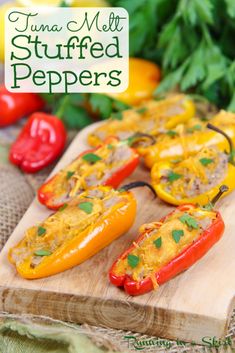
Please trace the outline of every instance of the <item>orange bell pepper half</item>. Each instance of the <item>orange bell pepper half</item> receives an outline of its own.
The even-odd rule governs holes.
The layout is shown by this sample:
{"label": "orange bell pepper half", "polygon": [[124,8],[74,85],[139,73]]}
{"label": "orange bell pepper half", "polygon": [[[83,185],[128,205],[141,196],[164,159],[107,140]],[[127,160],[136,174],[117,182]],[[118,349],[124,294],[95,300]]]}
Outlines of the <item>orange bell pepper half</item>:
{"label": "orange bell pepper half", "polygon": [[32,279],[42,278],[56,274],[71,268],[85,261],[115,240],[129,230],[135,220],[136,212],[136,200],[132,193],[128,190],[134,187],[143,186],[148,186],[152,191],[156,195],[152,187],[148,184],[144,182],[137,182],[124,186],[119,191],[106,186],[102,186],[91,188],[74,198],[55,213],[50,216],[38,225],[30,228],[25,232],[24,237],[16,246],[10,249],[9,254],[9,261],[15,266],[17,271],[23,278]]}

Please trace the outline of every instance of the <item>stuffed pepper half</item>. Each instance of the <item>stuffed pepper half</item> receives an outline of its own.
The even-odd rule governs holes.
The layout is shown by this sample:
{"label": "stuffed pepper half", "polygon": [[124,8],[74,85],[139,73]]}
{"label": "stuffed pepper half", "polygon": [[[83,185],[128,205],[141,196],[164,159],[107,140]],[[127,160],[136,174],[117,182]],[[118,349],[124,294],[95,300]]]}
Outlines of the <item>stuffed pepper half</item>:
{"label": "stuffed pepper half", "polygon": [[135,170],[139,162],[139,158],[137,152],[129,146],[128,141],[120,141],[116,138],[108,138],[105,143],[95,149],[86,151],[81,154],[69,165],[63,169],[50,179],[43,184],[38,191],[38,198],[41,203],[52,209],[57,209],[70,200],[86,190],[90,187],[98,185],[104,185],[111,186],[115,188]]}
{"label": "stuffed pepper half", "polygon": [[115,136],[121,139],[125,139],[131,136],[135,132],[147,133],[155,136],[172,128],[181,123],[185,123],[195,115],[195,107],[193,101],[188,97],[182,94],[178,94],[159,101],[150,101],[139,107],[140,108],[131,109],[118,113],[112,117],[105,123],[88,136],[88,143],[92,146],[96,146],[103,142],[108,136]]}
{"label": "stuffed pepper half", "polygon": [[[159,221],[143,225],[140,229],[140,235],[130,248],[121,255],[115,262],[110,270],[109,275],[111,283],[119,287],[123,287],[127,294],[132,295],[140,295],[149,292],[177,275],[187,269],[202,257],[221,237],[225,227],[221,215],[211,207],[203,208],[190,204],[180,206],[174,211]],[[222,186],[219,192],[210,205],[211,206],[228,187]]]}
{"label": "stuffed pepper half", "polygon": [[64,204],[58,211],[39,224],[28,229],[23,238],[18,244],[9,251],[9,259],[11,263],[15,265],[17,272],[23,277],[29,279],[33,279],[45,277],[56,274],[73,267],[83,262],[95,254],[108,245],[114,240],[125,233],[133,224],[136,214],[136,201],[133,195],[129,190],[135,187],[144,186],[148,186],[156,196],[154,189],[148,184],[144,182],[136,182],[124,186],[119,190],[115,190],[110,187],[102,186],[91,188],[78,196],[72,199],[68,204]]}

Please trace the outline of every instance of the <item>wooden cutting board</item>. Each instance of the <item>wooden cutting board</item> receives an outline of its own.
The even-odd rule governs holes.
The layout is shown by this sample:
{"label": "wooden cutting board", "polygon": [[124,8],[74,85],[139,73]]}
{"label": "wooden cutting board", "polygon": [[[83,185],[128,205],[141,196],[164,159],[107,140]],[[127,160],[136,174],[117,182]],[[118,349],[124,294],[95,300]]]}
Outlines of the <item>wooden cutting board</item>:
{"label": "wooden cutting board", "polygon": [[[225,334],[231,312],[234,306],[235,280],[235,192],[223,200],[218,205],[225,220],[226,230],[222,239],[211,249],[207,255],[187,271],[160,287],[158,291],[136,297],[131,297],[109,283],[107,274],[111,265],[120,253],[129,246],[137,234],[137,230],[140,225],[149,221],[154,221],[167,214],[172,208],[160,201],[153,200],[152,194],[145,188],[134,191],[138,201],[138,211],[135,224],[130,231],[99,253],[84,263],[72,269],[49,278],[31,281],[20,278],[13,267],[7,260],[7,250],[18,242],[26,229],[48,216],[50,212],[35,199],[8,241],[0,255],[0,310],[12,313],[27,313],[50,316],[56,319],[80,323],[84,322],[95,325],[135,331],[173,339],[178,339],[200,343],[204,336],[221,337]],[[87,134],[94,129],[95,123],[79,133],[55,169],[54,173],[71,161],[82,151],[87,148],[86,140]],[[148,179],[148,172],[144,167],[140,167],[128,181]]]}

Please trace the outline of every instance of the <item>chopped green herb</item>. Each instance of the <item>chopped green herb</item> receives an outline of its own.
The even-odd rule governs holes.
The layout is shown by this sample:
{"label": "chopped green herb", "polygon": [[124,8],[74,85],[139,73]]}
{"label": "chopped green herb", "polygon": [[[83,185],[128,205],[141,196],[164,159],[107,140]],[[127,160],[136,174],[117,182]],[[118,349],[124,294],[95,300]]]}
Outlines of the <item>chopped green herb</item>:
{"label": "chopped green herb", "polygon": [[121,111],[115,113],[114,114],[113,112],[111,118],[115,120],[122,120],[123,119],[123,115]]}
{"label": "chopped green herb", "polygon": [[82,210],[88,214],[91,214],[93,209],[93,203],[89,202],[80,202],[82,203],[78,204],[78,207]]}
{"label": "chopped green herb", "polygon": [[86,154],[81,158],[84,160],[91,163],[95,163],[100,160],[103,159],[97,155],[93,153],[88,153]]}
{"label": "chopped green herb", "polygon": [[203,166],[206,166],[212,163],[214,160],[209,158],[202,158],[199,160],[200,162]]}
{"label": "chopped green herb", "polygon": [[129,254],[127,258],[129,266],[133,268],[134,268],[139,264],[140,258],[137,256],[130,254]]}
{"label": "chopped green herb", "polygon": [[52,254],[52,252],[48,250],[44,250],[43,249],[39,250],[36,250],[34,253],[34,255],[39,256],[48,256]]}
{"label": "chopped green herb", "polygon": [[59,210],[60,211],[62,211],[67,208],[68,204],[65,203],[65,204],[60,207]]}
{"label": "chopped green herb", "polygon": [[170,171],[170,172],[167,177],[168,177],[168,181],[171,182],[172,182],[181,178],[183,176],[180,174],[176,173],[172,171]]}
{"label": "chopped green herb", "polygon": [[68,180],[75,174],[75,171],[68,171],[66,177],[67,181]]}
{"label": "chopped green herb", "polygon": [[138,112],[136,113],[142,114],[146,112],[147,110],[147,108],[145,107],[143,107],[135,111]]}
{"label": "chopped green herb", "polygon": [[168,130],[166,133],[168,136],[173,137],[179,134],[175,131],[173,130]]}
{"label": "chopped green herb", "polygon": [[206,117],[200,117],[200,120],[204,122],[206,122],[210,120]]}
{"label": "chopped green herb", "polygon": [[178,243],[179,243],[181,236],[185,235],[184,234],[184,231],[182,230],[173,230],[172,232],[172,236],[175,242]]}
{"label": "chopped green herb", "polygon": [[179,218],[182,223],[187,225],[189,228],[198,229],[199,227],[198,222],[192,217],[186,213]]}
{"label": "chopped green herb", "polygon": [[182,161],[181,159],[174,159],[176,160],[171,160],[171,163],[176,164]]}
{"label": "chopped green herb", "polygon": [[199,124],[197,124],[192,127],[187,129],[187,132],[191,133],[195,131],[200,131],[202,128],[203,127]]}
{"label": "chopped green herb", "polygon": [[115,148],[114,147],[112,144],[108,144],[107,147],[110,151],[111,150]]}
{"label": "chopped green herb", "polygon": [[162,244],[162,238],[161,237],[157,238],[157,239],[153,241],[154,245],[158,248],[160,248]]}
{"label": "chopped green herb", "polygon": [[45,234],[46,233],[46,229],[40,226],[39,228],[38,226],[38,232],[37,230],[38,236],[41,236]]}
{"label": "chopped green herb", "polygon": [[166,96],[165,95],[155,94],[154,96],[154,100],[159,101],[166,99]]}

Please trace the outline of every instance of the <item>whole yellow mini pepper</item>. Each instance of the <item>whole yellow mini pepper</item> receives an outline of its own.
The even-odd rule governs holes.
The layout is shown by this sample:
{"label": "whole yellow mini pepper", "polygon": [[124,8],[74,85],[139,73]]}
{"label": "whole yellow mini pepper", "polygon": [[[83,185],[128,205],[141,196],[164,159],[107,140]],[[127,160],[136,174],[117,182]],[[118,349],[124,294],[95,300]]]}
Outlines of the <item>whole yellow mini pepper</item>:
{"label": "whole yellow mini pepper", "polygon": [[158,85],[160,81],[160,76],[161,76],[159,67],[154,63],[150,61],[138,58],[133,58],[133,57],[129,59],[129,83],[128,87],[124,92],[118,93],[109,93],[108,95],[122,102],[132,106],[138,105],[144,101],[152,98],[154,91]]}

